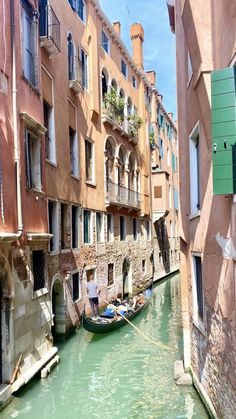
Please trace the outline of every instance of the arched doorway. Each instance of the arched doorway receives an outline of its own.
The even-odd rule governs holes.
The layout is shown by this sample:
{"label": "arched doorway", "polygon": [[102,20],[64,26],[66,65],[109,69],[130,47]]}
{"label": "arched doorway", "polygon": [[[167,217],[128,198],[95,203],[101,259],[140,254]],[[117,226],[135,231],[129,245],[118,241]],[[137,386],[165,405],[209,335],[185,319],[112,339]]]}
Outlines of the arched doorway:
{"label": "arched doorway", "polygon": [[131,273],[130,262],[128,257],[125,257],[123,261],[122,270],[123,288],[123,298],[127,298],[128,296],[132,294],[132,282]]}
{"label": "arched doorway", "polygon": [[64,335],[66,331],[65,326],[65,307],[64,292],[63,285],[61,279],[57,278],[56,278],[53,284],[52,289],[52,322],[51,331],[54,339],[61,335]]}

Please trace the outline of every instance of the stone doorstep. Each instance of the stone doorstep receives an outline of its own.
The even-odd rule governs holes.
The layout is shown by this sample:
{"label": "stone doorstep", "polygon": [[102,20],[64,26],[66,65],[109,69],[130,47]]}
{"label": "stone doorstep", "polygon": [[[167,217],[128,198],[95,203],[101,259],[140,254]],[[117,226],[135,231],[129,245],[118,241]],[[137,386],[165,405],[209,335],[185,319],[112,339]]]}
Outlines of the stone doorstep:
{"label": "stone doorstep", "polygon": [[56,354],[58,352],[58,348],[56,347],[52,347],[39,361],[35,362],[35,363],[28,371],[24,373],[10,386],[11,388],[11,393],[13,393],[17,391],[23,386],[31,380],[35,374],[39,372]]}
{"label": "stone doorstep", "polygon": [[9,403],[12,397],[11,385],[7,384],[1,384],[0,387],[0,410],[4,408],[7,403]]}

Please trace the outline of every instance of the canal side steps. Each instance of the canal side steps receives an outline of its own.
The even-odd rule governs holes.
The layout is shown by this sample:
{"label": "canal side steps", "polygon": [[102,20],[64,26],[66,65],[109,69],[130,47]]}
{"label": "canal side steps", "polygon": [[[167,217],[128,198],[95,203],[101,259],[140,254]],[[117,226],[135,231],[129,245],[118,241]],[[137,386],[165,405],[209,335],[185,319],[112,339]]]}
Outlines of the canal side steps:
{"label": "canal side steps", "polygon": [[12,397],[11,385],[7,384],[1,384],[0,387],[0,411],[3,410],[6,405],[11,401]]}
{"label": "canal side steps", "polygon": [[60,359],[59,355],[56,355],[41,371],[41,378],[46,378],[49,373],[53,370],[55,366],[59,364]]}
{"label": "canal side steps", "polygon": [[177,360],[179,361],[175,361],[174,368],[174,378],[177,385],[187,385],[189,386],[193,384],[193,382],[191,374],[184,371],[183,361],[181,360]]}
{"label": "canal side steps", "polygon": [[33,377],[33,376],[41,370],[47,364],[54,358],[58,351],[58,347],[52,347],[41,359],[36,362],[35,363],[29,370],[21,374],[19,378],[10,386],[11,388],[11,393],[13,393],[17,391],[24,385],[28,383]]}

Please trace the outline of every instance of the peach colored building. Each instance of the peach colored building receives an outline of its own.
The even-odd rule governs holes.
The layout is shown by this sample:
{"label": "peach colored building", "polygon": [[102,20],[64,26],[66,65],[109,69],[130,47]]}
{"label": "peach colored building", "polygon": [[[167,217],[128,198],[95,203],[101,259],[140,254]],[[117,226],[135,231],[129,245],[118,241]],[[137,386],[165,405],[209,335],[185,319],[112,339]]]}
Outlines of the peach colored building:
{"label": "peach colored building", "polygon": [[236,354],[235,337],[236,329],[235,280],[236,242],[235,157],[236,135],[235,106],[236,78],[236,32],[235,28],[236,2],[180,0],[168,1],[171,28],[176,33],[178,117],[180,196],[181,225],[180,230],[182,300],[184,334],[184,361],[186,369],[191,368],[195,384],[205,399],[213,415],[229,419],[235,417],[236,407]]}
{"label": "peach colored building", "polygon": [[149,120],[149,138],[151,153],[152,193],[153,229],[154,265],[154,278],[159,279],[178,270],[179,265],[178,203],[178,144],[176,127],[173,121],[173,115],[166,112],[163,103],[163,97],[158,92],[156,85],[156,75],[154,71],[145,72],[151,85]]}

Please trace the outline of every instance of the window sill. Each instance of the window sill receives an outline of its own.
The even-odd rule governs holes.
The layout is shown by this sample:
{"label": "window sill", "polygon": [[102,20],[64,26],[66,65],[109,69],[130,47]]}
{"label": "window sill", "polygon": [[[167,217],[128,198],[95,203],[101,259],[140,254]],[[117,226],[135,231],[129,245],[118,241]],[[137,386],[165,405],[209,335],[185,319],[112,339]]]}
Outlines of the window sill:
{"label": "window sill", "polygon": [[57,250],[55,250],[49,251],[50,256],[56,256],[60,254],[60,252],[58,248]]}
{"label": "window sill", "polygon": [[47,288],[44,287],[44,288],[38,290],[33,292],[32,300],[33,299],[37,299],[44,295],[48,294],[48,292],[49,292]]}
{"label": "window sill", "polygon": [[34,194],[39,195],[37,196],[45,197],[46,195],[46,193],[44,191],[35,189],[34,188],[26,187],[26,190],[31,193]]}
{"label": "window sill", "polygon": [[92,181],[86,180],[86,184],[93,187],[96,187],[96,183]]}
{"label": "window sill", "polygon": [[56,168],[58,167],[58,164],[53,162],[46,158],[45,159],[46,163],[47,163]]}
{"label": "window sill", "polygon": [[199,211],[193,214],[191,214],[189,215],[189,219],[190,221],[198,217],[200,217],[201,213],[200,209]]}
{"label": "window sill", "polygon": [[61,253],[65,254],[68,253],[69,253],[73,250],[70,248],[64,248],[66,249],[61,249]]}
{"label": "window sill", "polygon": [[77,304],[81,302],[81,297],[75,300],[73,300],[73,304]]}
{"label": "window sill", "polygon": [[80,177],[73,174],[69,174],[71,175],[71,178],[76,179],[74,180],[80,181]]}
{"label": "window sill", "polygon": [[192,321],[194,325],[204,337],[207,337],[207,334],[204,323],[198,318],[194,317],[192,317]]}
{"label": "window sill", "polygon": [[37,96],[39,97],[40,95],[39,87],[38,86],[34,86],[25,76],[23,72],[22,74],[22,78],[28,86],[28,87],[32,89]]}

